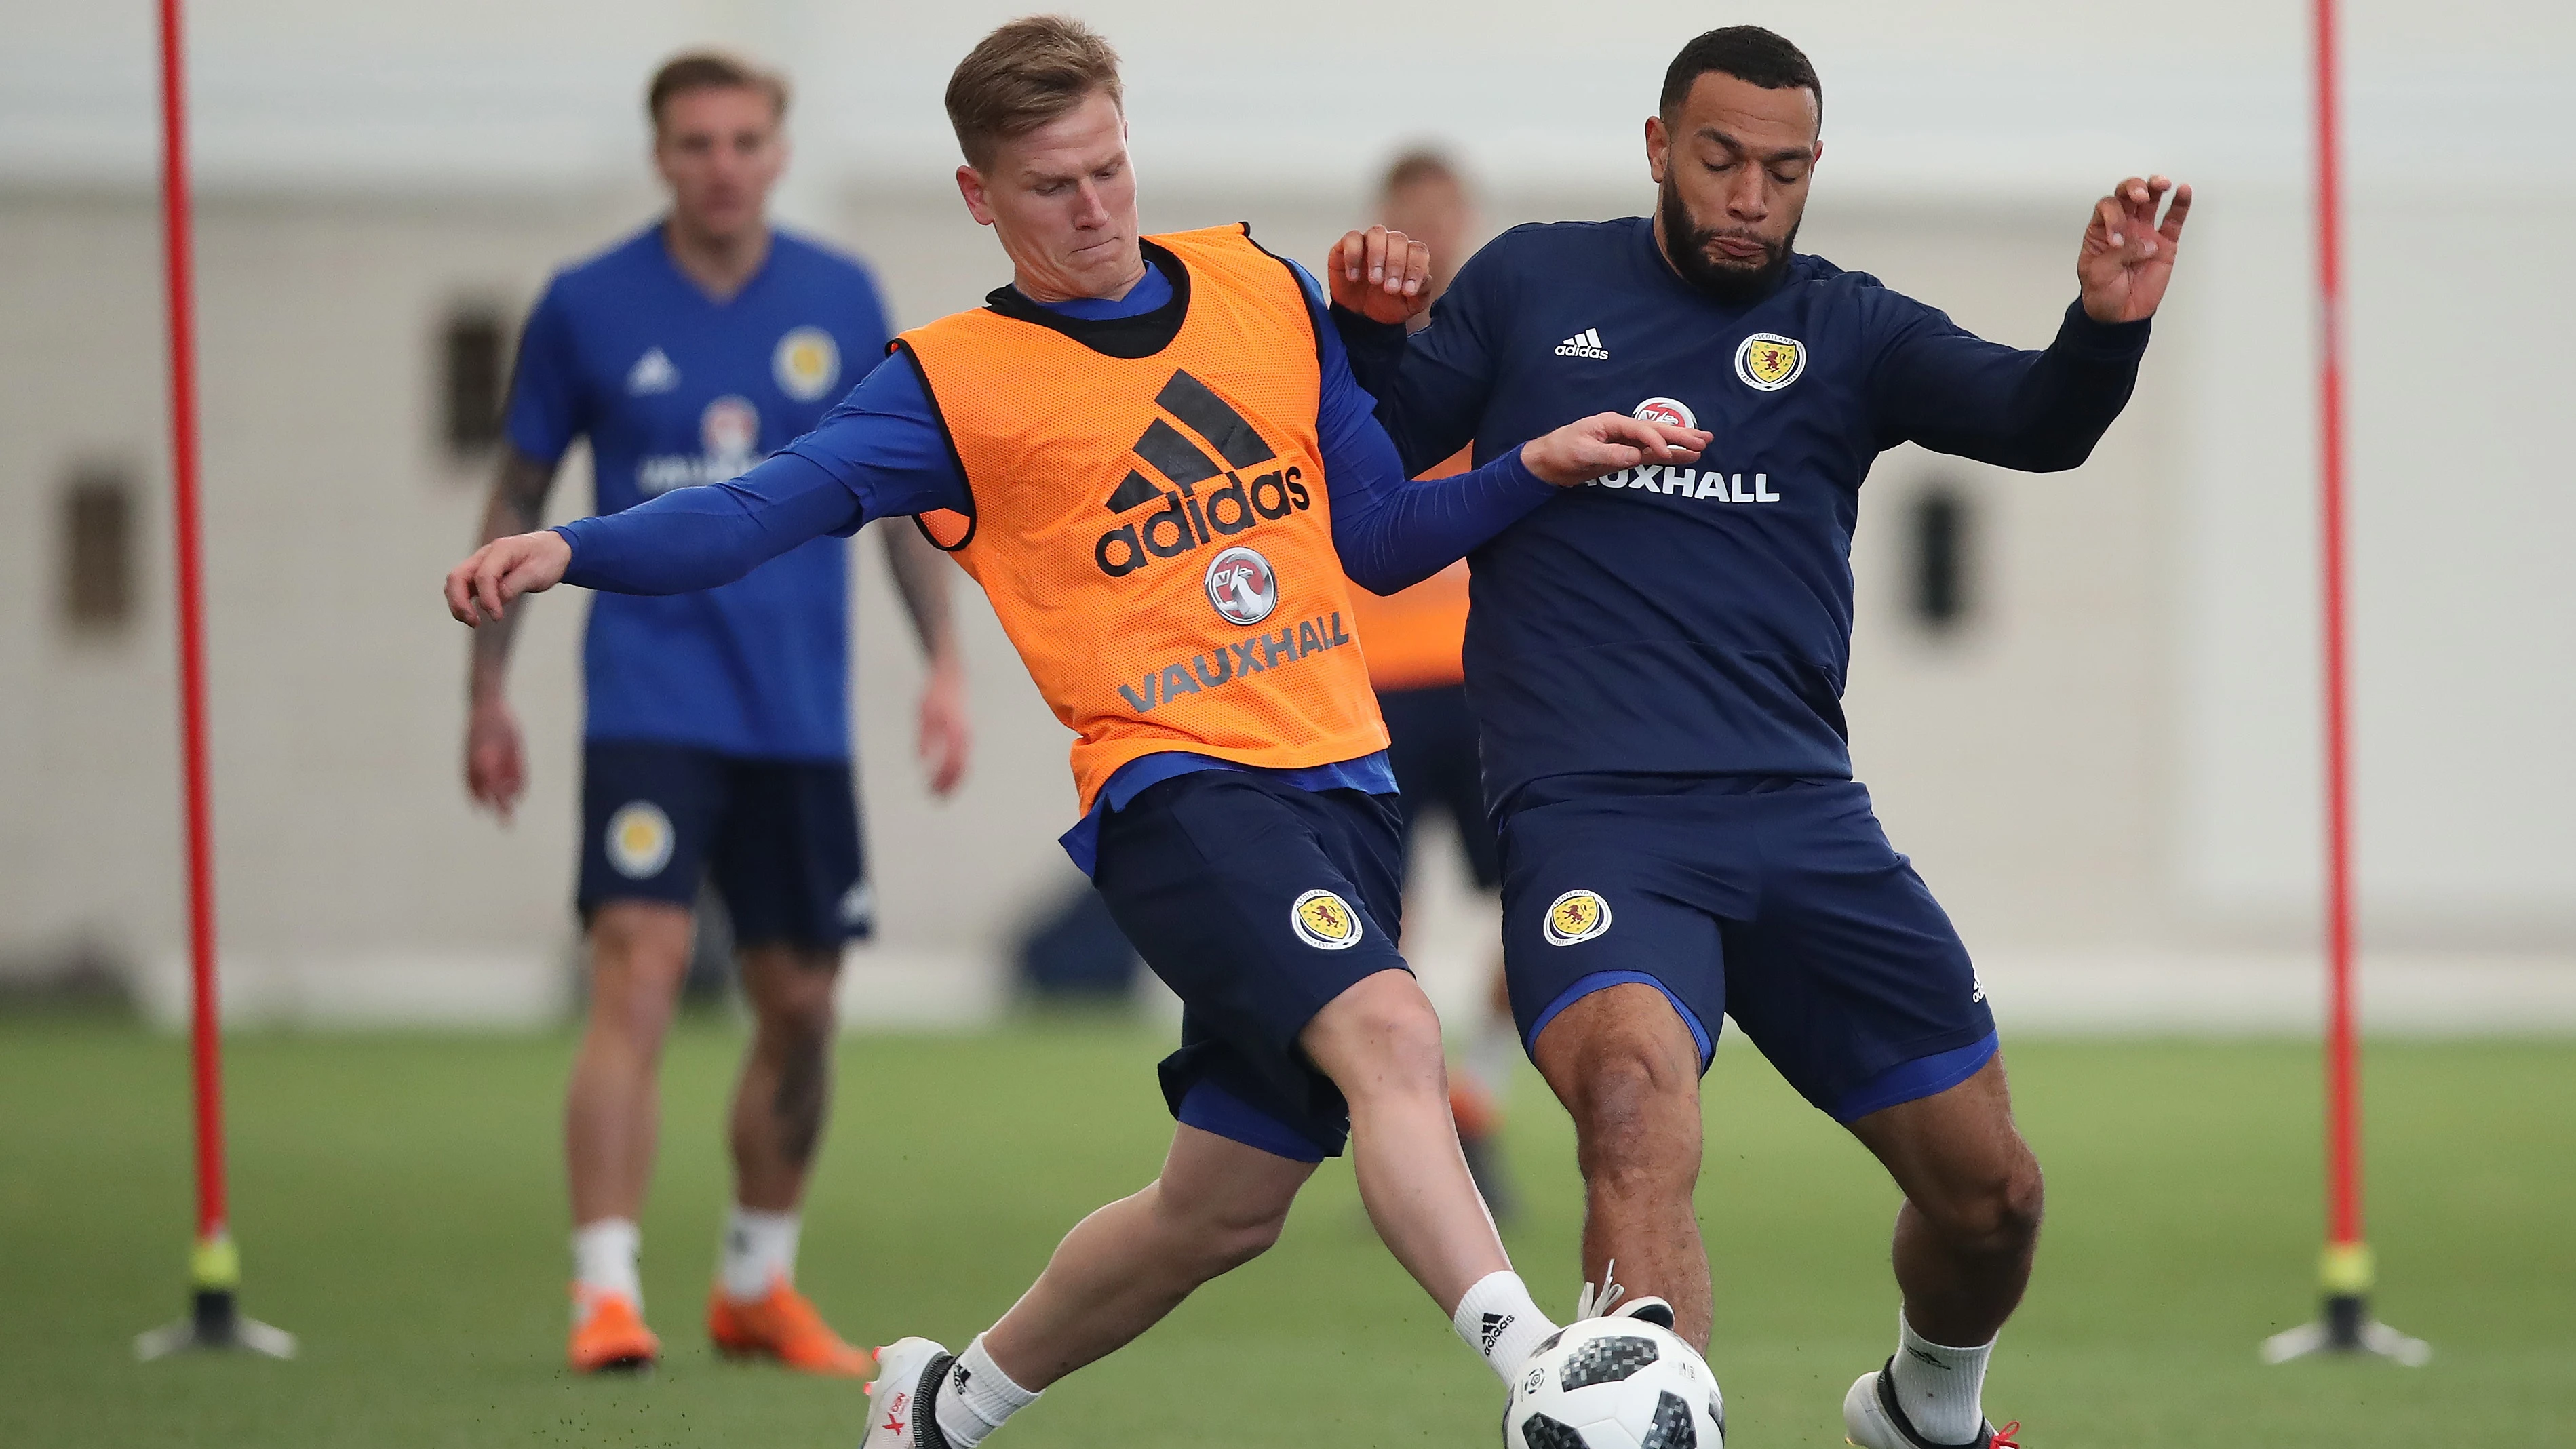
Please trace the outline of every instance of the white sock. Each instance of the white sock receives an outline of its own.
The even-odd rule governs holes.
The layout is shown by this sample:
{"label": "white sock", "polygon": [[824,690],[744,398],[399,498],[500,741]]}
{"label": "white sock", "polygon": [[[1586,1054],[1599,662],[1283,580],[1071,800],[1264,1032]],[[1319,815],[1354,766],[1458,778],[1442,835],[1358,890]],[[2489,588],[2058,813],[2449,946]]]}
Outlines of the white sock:
{"label": "white sock", "polygon": [[1506,1385],[1510,1383],[1539,1342],[1559,1327],[1538,1309],[1525,1285],[1515,1272],[1507,1269],[1491,1273],[1466,1290],[1453,1314],[1453,1327],[1471,1348],[1476,1348]]}
{"label": "white sock", "polygon": [[1981,1402],[1982,1382],[1994,1342],[1967,1348],[1938,1345],[1917,1335],[1900,1311],[1900,1346],[1891,1363],[1892,1387],[1905,1415],[1923,1437],[1941,1444],[1966,1444],[1976,1439],[1984,1424]]}
{"label": "white sock", "polygon": [[765,1296],[774,1280],[784,1279],[792,1283],[801,1225],[798,1212],[765,1212],[736,1205],[731,1208],[723,1234],[719,1275],[725,1295],[737,1302],[749,1302]]}
{"label": "white sock", "polygon": [[604,1218],[577,1227],[571,1237],[575,1283],[593,1292],[623,1295],[641,1311],[642,1299],[637,1263],[641,1233],[635,1222],[621,1218]]}
{"label": "white sock", "polygon": [[984,1336],[979,1334],[958,1358],[939,1386],[934,1403],[935,1421],[953,1449],[973,1449],[1012,1414],[1034,1402],[1041,1392],[1024,1389],[999,1368],[984,1347]]}

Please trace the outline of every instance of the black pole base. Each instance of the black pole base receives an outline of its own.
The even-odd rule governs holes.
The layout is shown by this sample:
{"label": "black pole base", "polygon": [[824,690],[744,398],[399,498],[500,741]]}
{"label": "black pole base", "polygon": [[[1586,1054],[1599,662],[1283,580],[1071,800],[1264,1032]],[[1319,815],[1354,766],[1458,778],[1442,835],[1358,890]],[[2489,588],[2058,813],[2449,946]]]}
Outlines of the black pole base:
{"label": "black pole base", "polygon": [[134,1340],[137,1359],[150,1361],[185,1351],[232,1351],[247,1352],[281,1360],[294,1357],[297,1345],[293,1334],[240,1314],[233,1290],[201,1288],[194,1291],[188,1316],[140,1335]]}
{"label": "black pole base", "polygon": [[2330,1293],[2325,1297],[2319,1319],[2268,1338],[2259,1353],[2266,1364],[2278,1364],[2314,1355],[2371,1356],[2419,1367],[2430,1360],[2432,1349],[2425,1341],[2411,1337],[2370,1318],[2366,1297],[2357,1293]]}

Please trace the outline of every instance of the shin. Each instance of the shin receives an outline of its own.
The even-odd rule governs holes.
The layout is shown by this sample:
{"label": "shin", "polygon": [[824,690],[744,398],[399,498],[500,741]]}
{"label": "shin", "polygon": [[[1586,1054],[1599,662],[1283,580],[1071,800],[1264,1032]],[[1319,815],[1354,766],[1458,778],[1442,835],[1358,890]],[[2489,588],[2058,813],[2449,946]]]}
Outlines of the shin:
{"label": "shin", "polygon": [[689,949],[692,919],[686,908],[654,902],[618,900],[596,908],[590,927],[591,1005],[566,1096],[566,1154],[574,1223],[637,1218],[652,1166],[658,1127],[658,1066]]}
{"label": "shin", "polygon": [[1662,994],[1649,986],[1631,983],[1612,986],[1576,1000],[1548,1023],[1536,1042],[1536,1063],[1576,1123],[1578,1162],[1587,1188],[1582,1263],[1587,1280],[1602,1283],[1615,1261],[1618,1279],[1631,1293],[1663,1297],[1673,1305],[1680,1336],[1704,1348],[1713,1314],[1708,1264],[1692,1200],[1702,1155],[1698,1048],[1688,1028]]}
{"label": "shin", "polygon": [[1355,1175],[1364,1205],[1391,1253],[1446,1312],[1454,1312],[1470,1286],[1511,1266],[1462,1154],[1450,1110],[1439,1023],[1429,1001],[1410,974],[1388,969],[1349,988],[1317,1014],[1299,1040],[1310,1058],[1339,1087],[1349,1104]]}

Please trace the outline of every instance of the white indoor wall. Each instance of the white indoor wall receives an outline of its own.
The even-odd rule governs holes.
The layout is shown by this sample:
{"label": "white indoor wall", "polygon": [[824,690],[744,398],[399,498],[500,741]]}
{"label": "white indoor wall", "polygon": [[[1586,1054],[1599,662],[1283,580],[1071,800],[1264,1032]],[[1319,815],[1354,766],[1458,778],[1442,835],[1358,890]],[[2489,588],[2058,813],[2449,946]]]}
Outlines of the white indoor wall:
{"label": "white indoor wall", "polygon": [[[1980,944],[2007,956],[2298,950],[2312,937],[2318,881],[2316,612],[2304,4],[2178,3],[2154,16],[2040,0],[1630,7],[1618,19],[1542,4],[1399,3],[1350,26],[1306,8],[1130,3],[1081,7],[1123,50],[1150,227],[1251,217],[1274,247],[1310,258],[1358,204],[1368,171],[1405,139],[1448,139],[1482,176],[1494,222],[1642,209],[1636,131],[1673,45],[1703,24],[1759,19],[1805,44],[1826,76],[1828,146],[1809,243],[2017,342],[2044,338],[2086,202],[2121,171],[2166,168],[2198,182],[2204,203],[2135,408],[2085,472],[2059,480],[1966,473],[1994,509],[1996,632],[1928,651],[1894,609],[1888,512],[1924,465],[1891,456],[1865,502],[1854,734],[1889,818]],[[469,525],[476,498],[428,444],[429,329],[458,295],[525,302],[548,270],[648,213],[641,79],[670,50],[712,40],[785,61],[801,88],[783,215],[868,254],[902,323],[974,303],[1003,274],[995,247],[957,216],[938,92],[957,54],[1015,7],[712,3],[349,6],[239,0],[194,9],[219,779],[228,939],[245,955],[313,961],[435,959],[502,978],[559,962],[568,945],[570,693],[520,671],[539,751],[558,748],[517,831],[497,836],[455,798],[456,644],[411,596]],[[2576,956],[2576,770],[2564,748],[2576,647],[2552,406],[2576,381],[2545,296],[2576,202],[2576,9],[2524,0],[2425,6],[2348,5],[2359,860],[2371,942],[2398,949]],[[0,514],[0,959],[103,932],[166,959],[178,931],[163,495],[147,493],[145,627],[118,645],[69,647],[51,634],[53,488],[76,457],[128,458],[163,487],[148,10],[0,6]],[[932,809],[908,760],[910,646],[866,550],[858,727],[893,957],[918,960],[924,1000],[949,990],[950,962],[989,959],[1030,897],[1070,878],[1050,840],[1066,804],[1060,738],[980,604],[969,608],[985,749],[966,800]],[[525,657],[568,660],[579,607],[548,603]]]}

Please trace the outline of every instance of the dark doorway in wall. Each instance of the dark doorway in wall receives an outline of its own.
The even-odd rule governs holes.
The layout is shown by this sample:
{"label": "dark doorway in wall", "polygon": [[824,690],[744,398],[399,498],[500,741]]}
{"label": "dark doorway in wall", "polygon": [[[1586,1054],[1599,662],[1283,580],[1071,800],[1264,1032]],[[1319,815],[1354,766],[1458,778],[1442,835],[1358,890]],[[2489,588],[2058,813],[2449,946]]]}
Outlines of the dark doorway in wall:
{"label": "dark doorway in wall", "polygon": [[131,470],[118,465],[92,461],[73,466],[60,493],[58,524],[59,615],[66,632],[78,638],[97,639],[119,636],[131,629],[137,609],[138,580],[137,491]]}
{"label": "dark doorway in wall", "polygon": [[488,453],[501,439],[509,365],[507,323],[500,309],[485,303],[463,303],[450,308],[443,321],[441,335],[442,382],[441,414],[444,444],[458,462],[473,462]]}
{"label": "dark doorway in wall", "polygon": [[1954,481],[1937,479],[1924,485],[1909,504],[1907,550],[1909,613],[1923,630],[1937,636],[1955,636],[1973,621],[1978,603],[1979,522],[1972,492]]}

